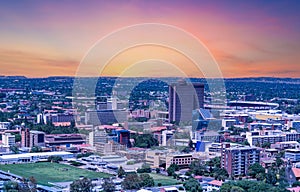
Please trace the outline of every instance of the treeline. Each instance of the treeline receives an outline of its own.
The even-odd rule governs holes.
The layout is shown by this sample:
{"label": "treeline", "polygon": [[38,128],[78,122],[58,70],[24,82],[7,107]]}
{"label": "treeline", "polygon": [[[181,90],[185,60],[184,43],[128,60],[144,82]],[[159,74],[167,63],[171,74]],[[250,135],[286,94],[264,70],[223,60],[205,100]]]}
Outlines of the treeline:
{"label": "treeline", "polygon": [[77,127],[76,129],[74,122],[73,124],[72,122],[70,126],[53,126],[55,125],[48,123],[50,124],[29,124],[27,125],[30,129],[31,130],[41,131],[46,133],[47,134],[67,134],[78,133],[79,131]]}

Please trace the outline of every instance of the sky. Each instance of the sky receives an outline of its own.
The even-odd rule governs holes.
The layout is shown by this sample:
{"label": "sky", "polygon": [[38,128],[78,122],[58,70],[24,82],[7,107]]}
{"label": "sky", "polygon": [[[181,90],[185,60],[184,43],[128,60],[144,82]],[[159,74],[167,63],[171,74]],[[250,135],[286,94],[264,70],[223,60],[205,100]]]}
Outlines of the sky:
{"label": "sky", "polygon": [[[99,41],[114,32],[132,25],[147,23],[158,23],[177,27],[198,39],[209,51],[216,62],[223,76],[227,78],[238,77],[300,77],[300,11],[300,1],[292,0],[285,1],[267,0],[259,0],[243,1],[237,0],[215,1],[188,1],[166,0],[162,1],[132,0],[97,1],[75,0],[41,0],[8,1],[0,1],[0,75],[23,75],[29,77],[68,76],[74,76],[78,74],[79,66],[84,64],[84,60]],[[95,70],[99,75],[120,76],[177,76],[181,74],[186,76],[203,77],[202,73],[195,73],[193,61],[173,49],[154,45],[142,45],[126,49],[121,53],[115,53],[115,57],[108,63],[104,72],[97,69],[90,69],[92,75]],[[97,55],[101,56],[113,51],[113,43],[97,51]],[[188,46],[190,45],[178,36],[177,45]],[[123,40],[133,38],[140,34],[132,34],[125,35]],[[150,30],[145,30],[144,33],[155,33]],[[118,39],[118,43],[122,45],[122,39]],[[173,33],[160,35],[165,37]],[[101,62],[100,59],[93,62]],[[203,63],[207,63],[204,58]]]}

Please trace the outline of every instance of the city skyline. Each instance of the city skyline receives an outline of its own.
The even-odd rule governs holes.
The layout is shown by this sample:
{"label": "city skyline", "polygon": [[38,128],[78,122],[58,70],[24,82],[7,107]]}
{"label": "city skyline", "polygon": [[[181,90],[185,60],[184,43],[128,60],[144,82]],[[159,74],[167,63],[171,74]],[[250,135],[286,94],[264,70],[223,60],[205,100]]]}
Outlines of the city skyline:
{"label": "city skyline", "polygon": [[[41,2],[25,1],[2,1],[0,5],[0,32],[1,36],[0,55],[0,61],[1,75],[23,75],[29,77],[64,76],[75,76],[80,62],[89,49],[100,39],[114,31],[127,26],[144,23],[160,23],[174,26],[186,31],[201,41],[209,50],[216,60],[224,77],[228,78],[241,77],[259,77],[263,76],[278,77],[299,77],[300,68],[297,62],[300,58],[299,54],[300,26],[298,9],[300,8],[300,3],[293,1],[253,1],[249,2],[229,1],[216,3],[207,1],[165,1],[161,2],[131,1],[116,1],[112,2],[98,1],[76,1],[71,4],[67,1],[45,1]],[[143,46],[138,48],[134,48],[122,53],[111,61],[113,67],[106,74],[110,76],[119,76],[119,73],[114,73],[120,62],[127,67],[133,62],[143,61],[144,58],[162,61],[166,60],[176,67],[185,62],[186,67],[185,75],[195,77],[189,62],[181,55],[171,50],[160,47],[150,46]],[[165,71],[169,64],[161,63],[156,63],[152,60],[147,63],[149,71],[155,66],[161,66]],[[143,73],[143,75],[165,76],[158,71]],[[134,75],[137,71],[132,71],[130,75]]]}

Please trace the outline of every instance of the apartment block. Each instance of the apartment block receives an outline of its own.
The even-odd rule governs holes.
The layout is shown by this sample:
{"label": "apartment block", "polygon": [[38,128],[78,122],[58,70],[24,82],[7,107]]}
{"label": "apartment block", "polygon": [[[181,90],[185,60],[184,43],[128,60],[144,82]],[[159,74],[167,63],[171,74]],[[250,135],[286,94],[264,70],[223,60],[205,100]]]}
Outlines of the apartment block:
{"label": "apartment block", "polygon": [[248,170],[249,166],[255,163],[259,163],[260,159],[260,151],[258,148],[254,147],[237,147],[231,147],[227,145],[222,149],[221,160],[221,166],[228,171],[228,174],[233,176],[246,175],[248,174]]}

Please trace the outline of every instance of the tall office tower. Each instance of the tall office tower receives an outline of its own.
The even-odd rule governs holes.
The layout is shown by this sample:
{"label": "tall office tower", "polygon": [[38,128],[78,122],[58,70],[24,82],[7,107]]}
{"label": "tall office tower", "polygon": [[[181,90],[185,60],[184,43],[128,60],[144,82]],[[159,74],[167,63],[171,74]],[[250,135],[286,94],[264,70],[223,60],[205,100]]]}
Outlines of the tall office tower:
{"label": "tall office tower", "polygon": [[196,109],[203,108],[204,104],[204,85],[200,83],[188,83],[184,80],[180,80],[175,84],[170,85],[169,88],[169,122],[173,122],[177,123],[182,122],[191,122],[192,120],[192,111]]}

